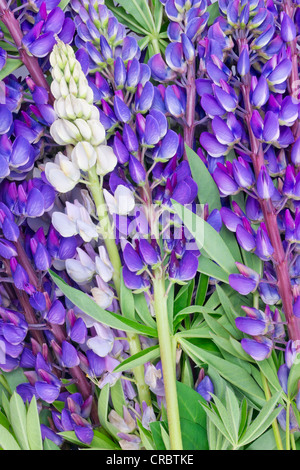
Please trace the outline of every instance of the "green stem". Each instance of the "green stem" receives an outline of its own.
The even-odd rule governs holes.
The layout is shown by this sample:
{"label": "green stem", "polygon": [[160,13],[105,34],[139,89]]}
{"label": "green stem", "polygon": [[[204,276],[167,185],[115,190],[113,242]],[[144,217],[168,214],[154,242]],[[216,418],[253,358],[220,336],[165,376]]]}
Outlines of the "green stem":
{"label": "green stem", "polygon": [[161,360],[162,364],[163,376],[167,409],[167,413],[171,450],[182,450],[182,442],[181,433],[179,412],[176,383],[176,361],[172,336],[169,327],[167,307],[167,298],[165,294],[165,281],[158,268],[155,272],[155,278],[153,279],[154,297],[154,306],[156,317]]}
{"label": "green stem", "polygon": [[286,413],[286,450],[290,450],[290,401],[287,402]]}
{"label": "green stem", "polygon": [[[102,186],[100,185],[99,178],[96,172],[96,167],[93,167],[89,172],[89,188],[92,194],[96,207],[101,229],[103,233],[104,242],[108,253],[109,258],[114,270],[113,277],[114,285],[118,296],[120,299],[121,272],[122,266],[117,246],[115,240],[106,205],[103,194]],[[144,380],[144,366],[140,365],[132,370],[136,383],[138,391],[139,399],[141,406],[144,401],[149,405],[151,404],[151,397],[149,389]],[[141,347],[139,337],[137,334],[127,333],[127,335],[131,356],[141,351]]]}
{"label": "green stem", "polygon": [[152,38],[151,40],[151,44],[154,52],[155,54],[159,54],[161,53],[158,39],[156,38]]}
{"label": "green stem", "polygon": [[291,442],[291,446],[292,450],[297,450],[295,440],[294,434],[292,433],[291,432],[290,438]]}
{"label": "green stem", "polygon": [[[276,418],[272,423],[272,427],[276,444],[278,450],[284,450],[284,448],[282,442],[279,428],[278,423]],[[269,388],[267,380],[263,373],[261,372],[262,383],[266,398],[267,401],[271,398],[271,394]]]}

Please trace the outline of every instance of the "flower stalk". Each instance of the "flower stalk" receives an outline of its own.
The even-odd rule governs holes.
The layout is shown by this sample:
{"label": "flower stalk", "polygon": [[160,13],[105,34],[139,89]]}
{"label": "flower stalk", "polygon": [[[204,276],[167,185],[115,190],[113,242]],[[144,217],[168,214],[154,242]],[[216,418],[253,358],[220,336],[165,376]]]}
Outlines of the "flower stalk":
{"label": "flower stalk", "polygon": [[[283,246],[277,222],[277,217],[276,210],[272,203],[271,199],[263,199],[259,198],[259,202],[264,216],[264,220],[270,240],[274,250],[273,256],[278,282],[278,288],[280,296],[282,300],[283,311],[285,315],[290,339],[295,340],[300,340],[300,321],[293,315],[293,296],[289,273],[287,260]],[[250,82],[251,78],[249,73],[244,76],[241,88],[246,113],[245,116],[245,121],[248,129],[252,161],[256,178],[259,176],[261,169],[264,164],[264,154],[262,145],[254,135],[253,131],[250,124],[253,111],[250,100]],[[245,43],[246,45],[246,40],[242,39],[239,42],[240,54]]]}
{"label": "flower stalk", "polygon": [[160,270],[156,269],[153,281],[154,295],[154,307],[156,318],[162,366],[165,390],[165,394],[167,409],[167,413],[171,450],[182,450],[182,441],[181,432],[179,411],[176,384],[176,362],[170,329],[169,328],[167,306],[167,298],[165,290],[165,281],[161,274]]}
{"label": "flower stalk", "polygon": [[[89,172],[89,187],[94,200],[102,232],[104,237],[104,241],[109,257],[111,263],[114,269],[113,277],[114,285],[118,296],[120,299],[121,272],[122,266],[118,250],[113,235],[113,229],[110,222],[103,194],[103,191],[96,170],[95,165]],[[138,391],[139,398],[141,406],[144,401],[149,405],[151,404],[151,398],[148,386],[145,384],[144,373],[144,366],[142,365],[133,369],[133,373]],[[133,333],[127,333],[127,337],[131,355],[141,352],[141,347],[138,335]]]}
{"label": "flower stalk", "polygon": [[5,0],[0,0],[0,18],[3,23],[7,28],[10,33],[18,50],[20,58],[26,67],[29,72],[31,77],[37,86],[43,87],[48,93],[49,99],[49,103],[53,105],[54,99],[51,93],[49,85],[38,62],[37,58],[28,54],[22,44],[23,34],[21,30],[19,22],[14,15],[14,14],[9,8]]}
{"label": "flower stalk", "polygon": [[[186,113],[186,122],[184,126],[184,142],[189,148],[193,148],[194,141],[195,125],[195,114],[196,96],[195,73],[195,59],[192,63],[188,64],[187,69],[187,79],[186,92],[187,96]],[[184,159],[187,160],[186,149],[184,152]]]}

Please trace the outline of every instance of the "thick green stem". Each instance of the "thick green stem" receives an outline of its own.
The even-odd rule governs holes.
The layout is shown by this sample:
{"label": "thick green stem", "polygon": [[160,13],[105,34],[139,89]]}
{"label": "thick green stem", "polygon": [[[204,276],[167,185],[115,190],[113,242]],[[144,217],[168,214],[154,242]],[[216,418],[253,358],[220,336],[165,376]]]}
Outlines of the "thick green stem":
{"label": "thick green stem", "polygon": [[154,38],[151,39],[151,44],[153,48],[153,50],[155,54],[159,54],[161,53],[158,39],[154,37]]}
{"label": "thick green stem", "polygon": [[[114,270],[113,279],[114,284],[118,297],[120,297],[121,273],[122,266],[117,246],[115,240],[106,205],[103,194],[95,166],[89,172],[89,187],[95,203],[100,224],[109,258]],[[133,369],[133,373],[138,391],[139,400],[141,405],[145,401],[149,406],[151,403],[151,397],[149,389],[144,380],[144,366],[142,365]],[[137,334],[127,333],[127,335],[131,356],[141,351],[141,347],[139,337]]]}
{"label": "thick green stem", "polygon": [[[276,444],[278,450],[284,450],[284,448],[282,442],[279,428],[278,423],[276,418],[272,423],[272,427]],[[269,388],[267,380],[264,374],[261,372],[262,383],[266,398],[267,401],[271,398],[271,394]]]}
{"label": "thick green stem", "polygon": [[167,413],[171,450],[182,450],[182,442],[176,384],[176,359],[172,340],[172,336],[169,327],[167,307],[167,298],[165,294],[165,281],[158,268],[155,272],[155,278],[153,279],[154,297],[154,303],[160,350],[160,355],[162,364],[163,376],[167,409]]}
{"label": "thick green stem", "polygon": [[290,401],[287,402],[286,413],[286,450],[290,450]]}

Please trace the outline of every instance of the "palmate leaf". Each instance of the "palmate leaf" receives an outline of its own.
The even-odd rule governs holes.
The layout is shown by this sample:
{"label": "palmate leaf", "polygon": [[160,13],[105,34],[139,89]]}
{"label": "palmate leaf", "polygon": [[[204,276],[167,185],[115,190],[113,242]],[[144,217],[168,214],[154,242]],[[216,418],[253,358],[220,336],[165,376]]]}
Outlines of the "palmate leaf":
{"label": "palmate leaf", "polygon": [[97,321],[116,329],[137,333],[152,337],[157,337],[157,332],[155,329],[123,317],[117,314],[105,310],[96,304],[93,299],[83,292],[71,287],[62,280],[58,275],[51,271],[49,271],[52,278],[55,283],[68,299],[84,312]]}
{"label": "palmate leaf", "polygon": [[148,32],[156,32],[154,20],[147,0],[118,0],[118,4],[120,4],[124,9],[127,12],[135,19],[135,23],[137,23]]}
{"label": "palmate leaf", "polygon": [[105,2],[107,6],[112,12],[119,22],[131,29],[134,32],[140,35],[148,35],[148,30],[141,26],[137,21],[134,16],[130,15],[123,7],[119,5],[117,7],[114,3],[113,0],[106,0]]}
{"label": "palmate leaf", "polygon": [[281,410],[280,408],[274,409],[278,403],[283,392],[279,391],[270,398],[260,412],[256,418],[251,424],[246,431],[239,441],[239,445],[242,446],[249,444],[265,432],[272,423],[276,418]]}
{"label": "palmate leaf", "polygon": [[183,350],[199,364],[207,364],[215,368],[222,377],[230,383],[245,393],[245,395],[250,397],[253,402],[260,407],[265,404],[265,398],[262,390],[252,376],[245,369],[238,365],[222,358],[193,344],[185,338],[184,338],[178,334],[175,336],[182,346]]}

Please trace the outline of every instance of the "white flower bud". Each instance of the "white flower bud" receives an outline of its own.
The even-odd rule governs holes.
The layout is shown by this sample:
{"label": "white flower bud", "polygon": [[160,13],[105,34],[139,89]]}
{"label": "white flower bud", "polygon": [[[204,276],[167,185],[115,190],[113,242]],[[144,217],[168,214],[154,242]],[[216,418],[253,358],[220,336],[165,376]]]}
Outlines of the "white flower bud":
{"label": "white flower bud", "polygon": [[80,261],[81,260],[71,259],[67,259],[65,264],[67,273],[71,278],[73,280],[77,283],[80,284],[85,284],[90,281],[91,281],[94,275],[95,271],[89,267],[83,265]]}
{"label": "white flower bud", "polygon": [[[77,95],[79,98],[86,99],[87,97],[89,87],[88,82],[86,78],[82,72],[79,76],[78,81],[78,95]],[[89,104],[92,104],[93,101],[89,102],[88,100]]]}
{"label": "white flower bud", "polygon": [[67,63],[65,68],[64,71],[64,77],[67,83],[69,83],[71,78],[72,78],[71,72],[70,70],[69,63]]}
{"label": "white flower bud", "polygon": [[72,75],[76,83],[78,83],[80,76],[83,74],[82,69],[80,64],[76,59],[75,62],[73,65],[72,71]]}
{"label": "white flower bud", "polygon": [[104,309],[109,308],[114,298],[114,294],[113,292],[104,281],[102,281],[100,277],[96,276],[98,287],[92,288],[91,291],[93,297],[95,301],[98,305]]}
{"label": "white flower bud", "polygon": [[93,130],[89,124],[89,121],[85,121],[84,119],[79,118],[74,121],[82,137],[77,140],[82,140],[91,141],[92,144],[93,133],[92,135]]}
{"label": "white flower bud", "polygon": [[128,215],[133,209],[135,204],[134,197],[132,191],[128,188],[122,185],[119,185],[116,190],[113,197],[106,189],[102,190],[110,213],[113,214],[124,215]]}
{"label": "white flower bud", "polygon": [[61,96],[63,96],[65,98],[67,97],[69,93],[69,89],[64,77],[63,77],[60,82],[59,84]]}
{"label": "white flower bud", "polygon": [[97,120],[92,119],[87,121],[92,133],[92,136],[90,141],[92,145],[97,146],[104,142],[105,138],[105,130],[102,124]]}
{"label": "white flower bud", "polygon": [[99,256],[96,257],[95,261],[96,271],[105,282],[109,282],[112,278],[114,270],[112,265],[110,261],[106,250],[104,246],[99,246]]}
{"label": "white flower bud", "polygon": [[60,88],[58,81],[54,80],[51,84],[50,89],[51,87],[51,92],[54,97],[56,100],[60,98],[61,97],[61,93]]}
{"label": "white flower bud", "polygon": [[73,100],[71,99],[72,95],[68,95],[65,100],[65,114],[67,118],[72,120],[77,118],[78,117],[74,109],[73,104]]}
{"label": "white flower bud", "polygon": [[117,158],[114,153],[112,148],[106,145],[101,145],[96,148],[97,156],[97,174],[103,176],[113,171],[117,164]]}
{"label": "white flower bud", "polygon": [[60,82],[64,76],[64,74],[58,65],[59,64],[55,64],[54,68],[53,66],[52,75],[53,79],[59,82],[60,84]]}
{"label": "white flower bud", "polygon": [[[76,126],[73,125],[73,127],[71,130],[70,126],[66,126],[65,123],[67,123],[72,124],[63,119],[59,119],[55,121],[54,122],[50,128],[50,133],[56,143],[60,144],[58,145],[76,144],[77,140],[79,140],[76,136],[76,134],[79,138],[81,137]],[[75,126],[75,130],[74,132],[74,128]]]}
{"label": "white flower bud", "polygon": [[80,172],[77,166],[74,165],[66,156],[60,153],[56,157],[55,162],[50,162],[46,163],[45,169],[45,173],[48,181],[61,193],[65,193],[71,190],[75,187],[78,182],[80,178]]}
{"label": "white flower bud", "polygon": [[75,96],[76,98],[78,94],[78,89],[75,81],[73,77],[71,76],[69,80],[68,86],[69,88],[69,93]]}
{"label": "white flower bud", "polygon": [[55,229],[64,237],[70,237],[75,235],[78,233],[77,230],[75,222],[70,219],[67,214],[65,214],[61,212],[54,212],[52,215],[52,223]]}
{"label": "white flower bud", "polygon": [[97,156],[96,152],[93,146],[89,143],[85,141],[82,141],[77,144],[74,148],[71,156],[72,160],[80,169],[84,171],[88,171],[90,169],[94,166],[96,162]]}

